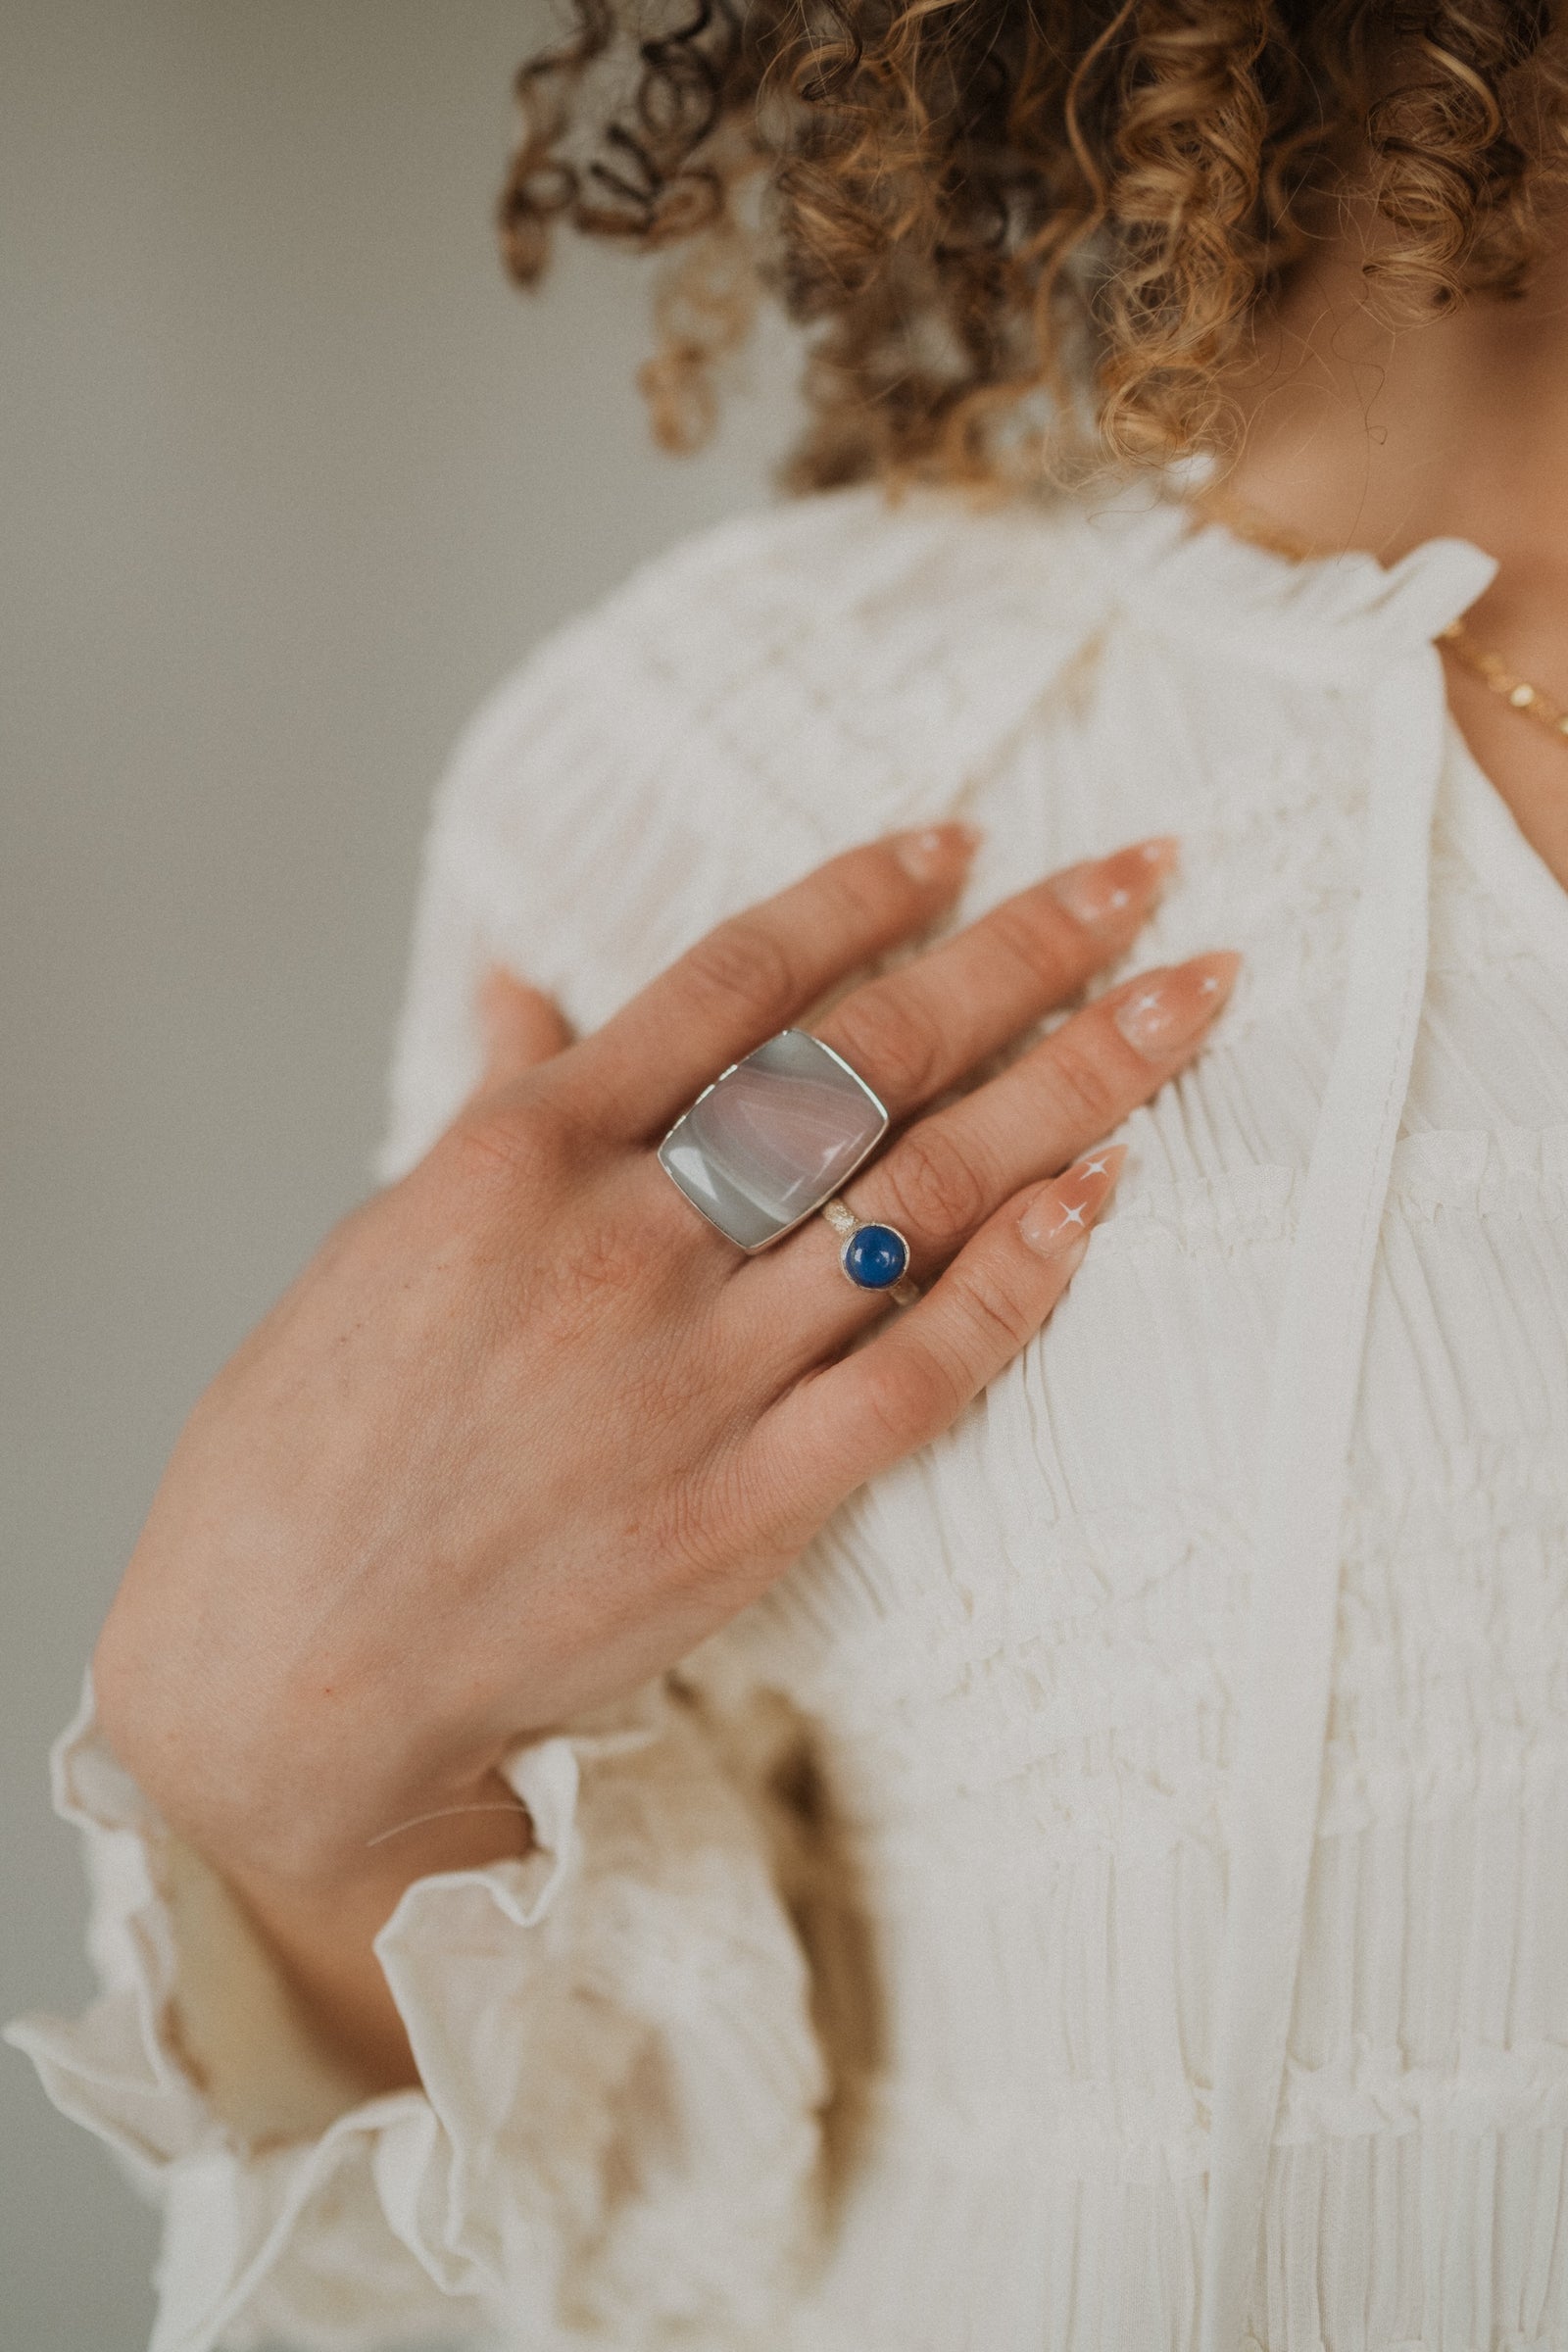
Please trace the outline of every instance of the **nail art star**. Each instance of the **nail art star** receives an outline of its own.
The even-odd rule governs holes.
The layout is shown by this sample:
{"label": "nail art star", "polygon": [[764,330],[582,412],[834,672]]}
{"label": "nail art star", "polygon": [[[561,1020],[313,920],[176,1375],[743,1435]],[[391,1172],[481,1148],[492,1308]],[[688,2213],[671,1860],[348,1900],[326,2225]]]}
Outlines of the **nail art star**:
{"label": "nail art star", "polygon": [[1161,1000],[1159,991],[1150,991],[1136,1000],[1134,1008],[1141,1012],[1153,1010],[1159,1006]]}
{"label": "nail art star", "polygon": [[1216,993],[1218,988],[1218,980],[1213,974],[1205,976],[1200,983],[1200,993],[1207,994]]}
{"label": "nail art star", "polygon": [[1118,888],[1111,895],[1109,904],[1113,910],[1119,910],[1125,907],[1130,902],[1130,893],[1124,888]]}
{"label": "nail art star", "polygon": [[1084,1175],[1103,1175],[1106,1171],[1106,1162],[1101,1158],[1084,1163],[1083,1171]]}
{"label": "nail art star", "polygon": [[1082,1226],[1084,1215],[1084,1208],[1083,1203],[1070,1208],[1064,1208],[1060,1221],[1062,1227],[1071,1224]]}

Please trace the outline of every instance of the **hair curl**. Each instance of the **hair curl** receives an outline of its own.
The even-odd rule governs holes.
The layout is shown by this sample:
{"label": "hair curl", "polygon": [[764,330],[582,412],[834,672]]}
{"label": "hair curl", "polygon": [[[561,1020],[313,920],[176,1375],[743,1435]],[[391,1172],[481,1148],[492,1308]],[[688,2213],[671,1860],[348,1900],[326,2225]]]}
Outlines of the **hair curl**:
{"label": "hair curl", "polygon": [[1536,256],[1542,190],[1561,175],[1568,89],[1562,29],[1552,0],[571,0],[572,30],[517,74],[521,130],[499,210],[507,267],[525,287],[542,276],[558,223],[646,250],[683,249],[657,300],[658,348],[641,374],[660,440],[691,448],[713,420],[715,371],[746,335],[761,288],[806,331],[808,426],[791,471],[797,486],[823,487],[877,475],[989,480],[1017,467],[1061,469],[1069,446],[1134,465],[1226,444],[1223,381],[1259,308],[1336,207],[1360,202],[1370,221],[1367,297],[1392,318],[1425,316],[1471,293],[1517,294]]}

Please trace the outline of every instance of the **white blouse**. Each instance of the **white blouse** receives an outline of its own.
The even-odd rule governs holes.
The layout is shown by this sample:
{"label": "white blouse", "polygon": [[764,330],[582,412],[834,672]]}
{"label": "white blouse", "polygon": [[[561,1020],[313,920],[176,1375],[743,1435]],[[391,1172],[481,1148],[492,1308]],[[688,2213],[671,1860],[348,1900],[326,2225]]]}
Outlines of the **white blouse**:
{"label": "white blouse", "polygon": [[952,499],[846,493],[734,522],[656,564],[535,657],[477,718],[438,798],[383,1172],[421,1153],[476,1075],[475,979],[499,956],[593,1025],[714,920],[860,836],[961,811],[986,826],[966,913],[1058,865],[1156,830],[1184,837],[1184,872],[1138,949],[1141,961],[1234,944],[1248,959],[1233,1003],[1200,1062],[1128,1122],[1121,1190],[1056,1317],[946,1439],[859,1494],[770,1594],[618,1719],[518,1749],[509,1770],[537,1826],[534,1856],[415,1885],[377,1943],[419,2064],[420,2089],[366,2101],[316,2053],[215,1879],[164,1830],[81,1719],[56,1756],[60,1805],[87,1834],[103,1996],[82,2020],[15,2027],[56,2101],[119,2147],[169,2216],[156,2352],[283,2339],[332,2352],[414,2337],[590,2352],[1563,2352],[1568,2313],[1568,904],[1446,723],[1433,636],[1491,577],[1477,550],[1436,542],[1388,572],[1364,557],[1294,567],[1146,498],[977,514]]}

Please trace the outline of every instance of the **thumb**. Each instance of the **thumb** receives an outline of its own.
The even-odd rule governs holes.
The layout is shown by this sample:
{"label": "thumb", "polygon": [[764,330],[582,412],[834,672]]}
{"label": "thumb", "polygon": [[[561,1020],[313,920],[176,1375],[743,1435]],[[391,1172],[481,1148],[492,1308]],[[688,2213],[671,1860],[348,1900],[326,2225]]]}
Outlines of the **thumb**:
{"label": "thumb", "polygon": [[552,999],[498,965],[490,967],[477,994],[485,1061],[476,1092],[481,1097],[500,1090],[564,1050],[572,1041],[566,1022]]}

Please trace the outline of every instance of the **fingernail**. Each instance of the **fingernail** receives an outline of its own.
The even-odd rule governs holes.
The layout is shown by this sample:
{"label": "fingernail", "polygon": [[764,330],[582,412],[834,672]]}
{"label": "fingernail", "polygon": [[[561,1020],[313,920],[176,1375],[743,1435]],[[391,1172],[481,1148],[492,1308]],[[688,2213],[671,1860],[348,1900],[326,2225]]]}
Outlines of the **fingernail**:
{"label": "fingernail", "polygon": [[1020,1217],[1019,1228],[1024,1242],[1041,1255],[1065,1256],[1076,1250],[1071,1262],[1075,1266],[1087,1243],[1088,1232],[1105,1206],[1125,1161],[1126,1146],[1107,1146],[1075,1163],[1064,1174],[1039,1189]]}
{"label": "fingernail", "polygon": [[1114,944],[1132,938],[1161,894],[1178,861],[1179,846],[1176,837],[1164,836],[1143,841],[1102,859],[1078,863],[1050,878],[1047,889],[1075,920],[1102,940]]}
{"label": "fingernail", "polygon": [[924,885],[957,875],[971,859],[981,838],[979,829],[967,823],[956,822],[917,829],[893,836],[891,844],[897,861],[911,878]]}
{"label": "fingernail", "polygon": [[1241,959],[1238,954],[1226,952],[1200,956],[1181,965],[1153,971],[1131,984],[1113,1012],[1116,1025],[1134,1050],[1150,1059],[1165,1059],[1177,1054],[1200,1037],[1228,1000]]}

